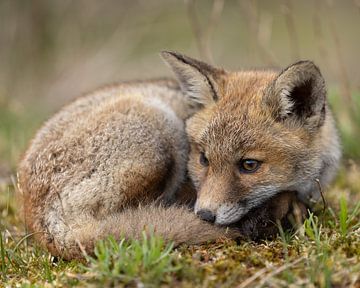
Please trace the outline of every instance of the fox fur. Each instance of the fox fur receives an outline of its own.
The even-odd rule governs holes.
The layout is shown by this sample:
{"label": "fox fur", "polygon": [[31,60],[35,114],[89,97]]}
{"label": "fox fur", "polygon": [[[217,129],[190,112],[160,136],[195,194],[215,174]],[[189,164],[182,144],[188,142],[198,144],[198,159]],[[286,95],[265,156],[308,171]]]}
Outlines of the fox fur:
{"label": "fox fur", "polygon": [[[246,235],[266,235],[271,222],[284,218],[293,208],[292,203],[307,203],[310,198],[318,199],[317,178],[323,186],[328,185],[335,174],[340,156],[339,140],[327,102],[324,81],[317,67],[310,61],[298,62],[282,71],[251,71],[229,72],[174,52],[163,52],[162,56],[174,72],[177,80],[167,79],[123,83],[96,90],[74,101],[48,120],[36,134],[19,165],[19,187],[23,197],[26,224],[38,242],[53,254],[67,259],[80,258],[86,253],[92,253],[95,242],[109,235],[117,237],[139,238],[143,230],[151,229],[174,244],[196,244],[224,237],[234,238]],[[257,159],[261,165],[257,171],[249,174],[239,172],[239,162],[243,159]],[[205,168],[199,161],[200,153],[209,162]],[[203,217],[204,211],[213,217],[211,221]]]}

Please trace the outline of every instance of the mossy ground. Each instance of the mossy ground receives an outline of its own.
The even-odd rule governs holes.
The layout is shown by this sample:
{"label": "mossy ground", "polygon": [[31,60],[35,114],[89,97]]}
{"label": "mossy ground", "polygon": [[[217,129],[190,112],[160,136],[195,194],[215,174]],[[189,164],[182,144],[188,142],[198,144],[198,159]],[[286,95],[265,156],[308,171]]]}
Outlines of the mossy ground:
{"label": "mossy ground", "polygon": [[9,287],[53,287],[87,286],[168,287],[252,287],[256,286],[271,287],[360,287],[360,166],[353,160],[347,160],[360,151],[354,138],[344,135],[350,140],[345,143],[347,158],[343,162],[340,172],[334,185],[325,192],[328,208],[310,216],[298,230],[290,233],[281,231],[276,239],[259,242],[244,241],[239,243],[233,241],[223,240],[210,244],[172,249],[156,237],[144,238],[141,242],[136,241],[116,243],[110,239],[98,245],[97,258],[89,258],[83,262],[74,261],[66,262],[60,259],[55,259],[36,245],[25,230],[19,209],[20,204],[16,197],[16,163],[34,130],[45,117],[35,111],[4,104],[0,114],[0,165],[0,286]]}

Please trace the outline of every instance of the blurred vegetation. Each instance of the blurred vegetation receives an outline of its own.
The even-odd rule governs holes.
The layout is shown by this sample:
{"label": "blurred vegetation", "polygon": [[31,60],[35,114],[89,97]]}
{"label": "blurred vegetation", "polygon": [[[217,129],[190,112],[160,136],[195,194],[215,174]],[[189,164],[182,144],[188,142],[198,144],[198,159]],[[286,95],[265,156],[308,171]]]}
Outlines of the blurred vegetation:
{"label": "blurred vegetation", "polygon": [[[76,1],[36,0],[31,1],[1,0],[0,5],[0,240],[0,286],[41,287],[48,285],[64,287],[83,284],[106,285],[121,284],[155,286],[159,284],[184,287],[231,286],[241,282],[240,287],[250,287],[255,284],[270,287],[288,287],[289,283],[294,286],[320,287],[360,285],[360,237],[359,233],[360,168],[360,71],[358,67],[360,46],[360,0],[333,1],[255,0],[187,0],[183,1],[169,0],[80,0]],[[18,202],[14,195],[16,188],[16,165],[31,137],[42,122],[63,105],[76,97],[101,85],[124,80],[172,75],[159,57],[158,52],[166,49],[179,51],[232,70],[259,67],[284,67],[300,59],[312,59],[320,68],[327,82],[330,102],[336,118],[342,139],[344,154],[343,164],[336,183],[325,193],[330,206],[321,217],[311,216],[297,233],[290,235],[282,234],[273,242],[236,244],[227,242],[188,248],[184,247],[171,253],[156,239],[149,242],[123,243],[121,247],[110,241],[99,245],[99,259],[89,259],[86,267],[76,261],[70,262],[58,261],[25,239]],[[156,254],[147,268],[139,259],[146,257],[149,243],[154,243]],[[140,271],[139,277],[121,278],[126,269]],[[117,258],[120,252],[128,258],[129,266]]]}
{"label": "blurred vegetation", "polygon": [[[356,30],[360,23],[360,1],[333,1],[329,0],[311,1],[277,0],[273,1],[231,0],[226,1],[190,0],[183,1],[169,0],[146,1],[114,0],[99,1],[93,0],[65,1],[47,0],[20,1],[2,0],[0,4],[0,121],[1,128],[0,149],[0,161],[12,166],[17,155],[23,148],[25,142],[42,120],[65,103],[83,93],[104,84],[123,80],[171,75],[159,57],[158,52],[165,49],[176,50],[231,69],[243,69],[255,67],[283,67],[300,59],[312,59],[319,65],[327,81],[333,106],[343,135],[345,155],[357,159],[360,155],[356,139],[360,139],[359,118],[360,71],[357,60],[360,49],[360,37]],[[20,127],[22,121],[30,127]],[[9,121],[12,116],[16,121]]]}

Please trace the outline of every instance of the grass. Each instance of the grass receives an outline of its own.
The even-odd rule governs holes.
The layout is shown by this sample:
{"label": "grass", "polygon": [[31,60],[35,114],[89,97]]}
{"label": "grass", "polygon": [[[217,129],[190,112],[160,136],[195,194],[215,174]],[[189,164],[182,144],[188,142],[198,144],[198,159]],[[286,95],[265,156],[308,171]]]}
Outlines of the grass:
{"label": "grass", "polygon": [[[2,177],[0,169],[0,287],[66,287],[79,286],[112,287],[116,286],[137,287],[255,287],[360,287],[360,166],[354,161],[346,160],[343,164],[336,181],[332,187],[324,193],[329,207],[316,213],[311,212],[301,228],[294,232],[283,231],[279,226],[279,236],[271,241],[254,242],[246,241],[239,243],[228,240],[222,240],[215,243],[197,246],[184,246],[174,249],[155,235],[148,237],[144,235],[142,241],[115,241],[111,238],[98,243],[96,250],[96,257],[87,257],[84,262],[74,261],[68,262],[55,258],[37,246],[26,233],[19,211],[19,202],[15,196],[16,187],[14,177]],[[45,117],[34,109],[27,109],[25,114],[22,106],[7,105],[1,107],[0,120],[0,158],[4,166],[13,172],[17,160],[34,130]],[[357,133],[360,123],[352,119],[355,128],[345,133],[340,125],[344,138],[344,147],[350,147],[347,153],[355,158],[359,150],[354,143],[355,136],[347,133]],[[349,144],[346,137],[353,140]],[[342,112],[336,115],[341,118]]]}
{"label": "grass", "polygon": [[171,253],[173,246],[172,244],[165,245],[163,240],[155,235],[148,236],[144,233],[141,241],[136,240],[130,241],[122,240],[118,243],[114,238],[110,237],[105,241],[100,241],[95,249],[95,257],[87,257],[88,266],[84,266],[84,270],[93,278],[108,285],[129,284],[142,283],[158,285],[166,279],[173,272],[181,267],[176,265]]}
{"label": "grass", "polygon": [[339,91],[336,89],[330,89],[329,93],[329,99],[332,103],[332,107],[336,108],[336,115],[338,120],[337,124],[341,135],[344,155],[344,157],[352,159],[360,159],[360,150],[358,144],[358,139],[360,139],[360,91],[352,93],[352,102],[350,103],[346,102],[346,100],[339,96]]}
{"label": "grass", "polygon": [[[41,287],[45,285],[53,285],[62,287],[91,285],[113,287],[118,285],[156,287],[160,286],[201,287],[232,287],[240,284],[240,287],[252,287],[256,285],[267,287],[286,287],[290,285],[312,287],[347,287],[351,285],[359,284],[360,266],[360,236],[359,230],[360,212],[358,205],[353,208],[347,207],[349,213],[344,214],[341,205],[349,205],[340,199],[335,214],[327,210],[324,215],[318,216],[311,214],[297,233],[286,235],[282,232],[276,240],[257,243],[251,242],[237,243],[233,241],[220,241],[214,244],[188,247],[184,246],[174,250],[171,245],[165,245],[161,239],[155,236],[148,237],[144,235],[141,241],[124,241],[117,242],[112,238],[98,243],[96,250],[96,257],[87,257],[85,262],[65,262],[59,259],[55,259],[37,247],[34,243],[30,245],[23,241],[19,244],[18,240],[5,230],[1,239],[1,279],[5,286],[34,287]],[[346,234],[343,234],[342,218],[347,224]]]}
{"label": "grass", "polygon": [[27,104],[16,101],[10,101],[7,103],[2,103],[0,97],[0,177],[2,176],[1,169],[5,169],[6,167],[13,171],[15,170],[18,159],[21,155],[34,131],[46,117],[47,113],[41,109],[42,105],[39,103]]}

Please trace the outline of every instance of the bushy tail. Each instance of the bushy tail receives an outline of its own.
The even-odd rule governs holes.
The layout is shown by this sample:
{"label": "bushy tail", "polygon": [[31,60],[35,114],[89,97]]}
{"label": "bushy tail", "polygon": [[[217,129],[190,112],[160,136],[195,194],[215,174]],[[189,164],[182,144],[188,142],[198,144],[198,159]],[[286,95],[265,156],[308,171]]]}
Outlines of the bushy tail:
{"label": "bushy tail", "polygon": [[72,224],[68,224],[68,229],[67,233],[59,233],[55,231],[49,231],[52,235],[53,240],[51,244],[46,245],[52,254],[57,255],[66,259],[83,258],[85,254],[92,254],[97,241],[111,235],[118,239],[122,237],[134,239],[140,239],[144,230],[147,231],[154,231],[154,234],[161,236],[166,241],[173,241],[176,246],[184,243],[189,244],[198,244],[224,237],[233,238],[238,237],[240,233],[235,230],[218,227],[205,222],[200,219],[185,207],[176,206],[166,207],[154,204],[150,204],[136,208],[130,208],[119,213],[111,215],[104,219],[97,220],[90,216],[72,220]]}

